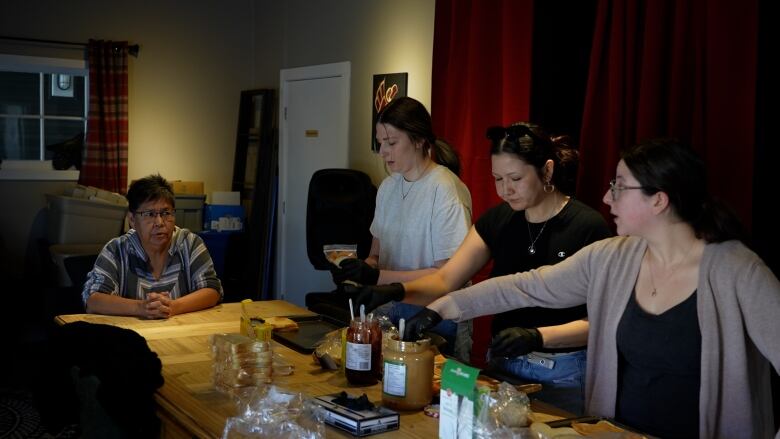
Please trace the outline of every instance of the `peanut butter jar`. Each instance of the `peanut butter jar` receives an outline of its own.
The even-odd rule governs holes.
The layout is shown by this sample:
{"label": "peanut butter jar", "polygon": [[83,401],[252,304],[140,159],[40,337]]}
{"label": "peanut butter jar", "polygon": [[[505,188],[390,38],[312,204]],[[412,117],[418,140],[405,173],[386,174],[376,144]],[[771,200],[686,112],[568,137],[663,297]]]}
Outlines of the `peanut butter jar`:
{"label": "peanut butter jar", "polygon": [[421,409],[430,403],[432,398],[432,386],[434,363],[434,353],[431,348],[430,339],[423,339],[411,342],[399,341],[397,336],[386,340],[383,351],[383,363],[382,404],[387,407],[396,410],[416,410]]}

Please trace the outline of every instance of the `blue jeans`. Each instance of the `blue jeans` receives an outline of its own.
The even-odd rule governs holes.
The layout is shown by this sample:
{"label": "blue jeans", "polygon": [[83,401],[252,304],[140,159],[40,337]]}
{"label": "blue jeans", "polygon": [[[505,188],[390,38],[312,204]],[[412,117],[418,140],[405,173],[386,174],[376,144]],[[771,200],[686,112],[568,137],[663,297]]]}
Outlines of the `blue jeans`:
{"label": "blue jeans", "polygon": [[531,383],[542,383],[541,391],[530,396],[568,411],[578,416],[584,415],[584,380],[586,364],[586,350],[566,353],[547,353],[535,352],[514,358],[494,359],[493,363],[503,370]]}
{"label": "blue jeans", "polygon": [[[399,321],[402,317],[407,321],[425,307],[401,302],[390,302],[379,307],[374,310],[374,314],[387,316],[397,328]],[[451,320],[444,320],[432,328],[431,332],[435,333],[443,337],[448,342],[442,353],[451,353],[454,347],[457,328],[457,324]]]}

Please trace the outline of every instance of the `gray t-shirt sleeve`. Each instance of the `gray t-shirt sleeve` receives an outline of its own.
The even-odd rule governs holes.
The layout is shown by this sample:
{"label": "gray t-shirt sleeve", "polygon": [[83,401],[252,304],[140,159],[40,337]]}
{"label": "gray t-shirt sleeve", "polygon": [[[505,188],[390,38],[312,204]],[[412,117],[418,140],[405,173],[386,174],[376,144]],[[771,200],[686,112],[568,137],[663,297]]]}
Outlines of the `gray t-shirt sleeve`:
{"label": "gray t-shirt sleeve", "polygon": [[433,232],[433,260],[437,261],[450,259],[465,238],[471,225],[471,217],[470,196],[466,205],[457,192],[457,188],[449,188],[440,186],[434,204],[432,223]]}

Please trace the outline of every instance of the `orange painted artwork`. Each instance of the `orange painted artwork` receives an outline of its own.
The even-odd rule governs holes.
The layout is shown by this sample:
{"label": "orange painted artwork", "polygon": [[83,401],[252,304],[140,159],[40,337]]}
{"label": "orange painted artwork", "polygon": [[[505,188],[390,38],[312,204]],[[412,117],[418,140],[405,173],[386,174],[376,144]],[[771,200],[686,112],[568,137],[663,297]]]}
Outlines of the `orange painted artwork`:
{"label": "orange painted artwork", "polygon": [[407,96],[407,87],[408,73],[391,73],[387,74],[379,74],[373,76],[372,109],[372,136],[371,143],[373,152],[378,152],[378,147],[375,142],[376,128],[375,126],[378,114],[395,98],[400,97]]}

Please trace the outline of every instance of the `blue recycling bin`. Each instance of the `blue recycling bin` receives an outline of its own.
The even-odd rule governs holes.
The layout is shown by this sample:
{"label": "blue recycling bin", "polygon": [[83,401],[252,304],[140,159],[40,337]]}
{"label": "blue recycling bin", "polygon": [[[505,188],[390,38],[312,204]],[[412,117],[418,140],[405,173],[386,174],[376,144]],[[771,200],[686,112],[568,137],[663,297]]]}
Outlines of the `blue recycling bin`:
{"label": "blue recycling bin", "polygon": [[224,277],[225,271],[225,264],[230,236],[235,232],[202,231],[197,233],[203,240],[208,250],[213,262],[217,276],[221,279]]}

